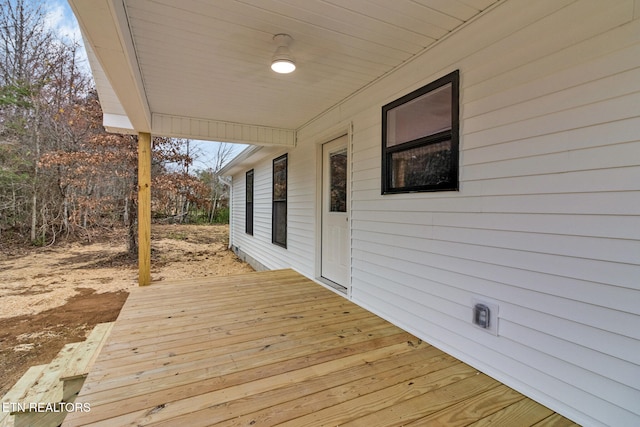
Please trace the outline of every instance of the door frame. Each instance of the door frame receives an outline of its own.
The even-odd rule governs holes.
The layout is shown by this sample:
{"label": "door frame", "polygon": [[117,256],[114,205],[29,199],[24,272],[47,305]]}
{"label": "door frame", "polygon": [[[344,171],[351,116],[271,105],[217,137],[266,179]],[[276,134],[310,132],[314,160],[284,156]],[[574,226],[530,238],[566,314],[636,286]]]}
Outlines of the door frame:
{"label": "door frame", "polygon": [[341,284],[345,287],[338,286],[333,282],[322,277],[322,238],[323,182],[323,145],[343,136],[347,135],[347,169],[348,219],[347,231],[349,238],[349,244],[348,251],[350,255],[348,261],[348,269],[351,270],[351,222],[352,202],[351,193],[352,169],[351,171],[353,144],[353,127],[351,122],[336,126],[321,133],[315,138],[316,144],[316,222],[316,228],[315,232],[316,240],[315,275],[316,281],[326,285],[326,287],[344,296],[351,297],[351,284],[352,278],[350,273],[346,284]]}

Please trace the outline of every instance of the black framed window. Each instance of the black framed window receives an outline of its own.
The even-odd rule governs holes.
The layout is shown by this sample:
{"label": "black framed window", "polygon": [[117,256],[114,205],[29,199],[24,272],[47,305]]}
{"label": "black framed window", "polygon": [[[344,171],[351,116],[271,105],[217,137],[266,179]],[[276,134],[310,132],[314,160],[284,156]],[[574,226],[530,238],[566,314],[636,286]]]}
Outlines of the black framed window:
{"label": "black framed window", "polygon": [[253,235],[253,225],[254,209],[253,205],[254,199],[254,170],[246,171],[246,189],[245,224],[245,232],[248,234]]}
{"label": "black framed window", "polygon": [[459,71],[457,70],[382,107],[382,194],[427,191],[445,191],[458,190],[459,148]]}
{"label": "black framed window", "polygon": [[272,192],[273,196],[272,201],[272,243],[286,248],[287,242],[287,174],[288,156],[286,154],[273,160],[273,188]]}

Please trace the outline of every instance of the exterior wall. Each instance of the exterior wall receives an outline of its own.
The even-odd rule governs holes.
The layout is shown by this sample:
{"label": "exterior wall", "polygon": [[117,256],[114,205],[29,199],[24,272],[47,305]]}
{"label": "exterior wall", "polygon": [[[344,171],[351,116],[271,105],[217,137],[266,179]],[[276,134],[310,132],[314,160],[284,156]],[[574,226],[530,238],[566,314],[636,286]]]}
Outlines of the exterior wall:
{"label": "exterior wall", "polygon": [[[244,171],[234,177],[234,244],[269,268],[292,267],[313,278],[316,270],[316,205],[317,146],[326,130],[353,124],[351,155],[351,296],[352,300],[583,425],[640,426],[640,2],[629,0],[604,1],[509,0],[388,76],[355,95],[298,131],[298,147],[289,151],[289,246],[287,250],[271,245],[271,160],[284,151],[256,163],[255,236],[244,236]],[[381,106],[456,69],[461,71],[460,192],[380,195]],[[477,298],[499,306],[498,336],[489,334],[471,324],[471,307]]]}
{"label": "exterior wall", "polygon": [[[314,277],[315,251],[315,211],[316,161],[314,148],[310,146],[287,151],[260,150],[260,158],[253,167],[254,171],[254,236],[245,234],[245,194],[246,179],[245,174],[251,167],[233,177],[232,223],[233,233],[232,246],[251,259],[254,264],[270,269],[292,268],[309,277]],[[272,214],[272,160],[288,152],[288,198],[287,249],[271,244]]]}

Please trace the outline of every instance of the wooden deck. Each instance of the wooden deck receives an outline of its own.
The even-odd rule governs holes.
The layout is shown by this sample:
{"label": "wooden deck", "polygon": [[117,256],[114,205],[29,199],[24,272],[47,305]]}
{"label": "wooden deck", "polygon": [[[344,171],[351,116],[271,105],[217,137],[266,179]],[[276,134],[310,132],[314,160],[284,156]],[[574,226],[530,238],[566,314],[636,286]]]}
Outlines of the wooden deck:
{"label": "wooden deck", "polygon": [[91,404],[91,411],[69,414],[63,426],[234,426],[288,425],[293,426],[340,426],[443,425],[555,426],[576,425],[559,415],[357,306],[336,294],[290,270],[282,270],[227,277],[155,284],[133,290],[76,401]]}

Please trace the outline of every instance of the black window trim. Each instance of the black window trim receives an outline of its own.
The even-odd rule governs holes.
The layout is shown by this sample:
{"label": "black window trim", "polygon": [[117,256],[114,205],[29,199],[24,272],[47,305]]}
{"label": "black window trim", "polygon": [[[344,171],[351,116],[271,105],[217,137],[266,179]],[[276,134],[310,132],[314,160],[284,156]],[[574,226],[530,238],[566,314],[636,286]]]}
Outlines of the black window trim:
{"label": "black window trim", "polygon": [[[387,104],[382,107],[382,145],[381,190],[381,194],[391,194],[417,192],[458,191],[459,187],[459,70],[456,70],[426,85]],[[450,83],[452,87],[452,107],[451,130],[441,132],[396,145],[391,147],[387,147],[387,115],[388,111],[435,90]],[[449,181],[441,184],[393,188],[391,184],[391,154],[443,142],[451,139],[451,153],[452,163],[449,173]]]}
{"label": "black window trim", "polygon": [[[272,244],[285,248],[287,248],[287,221],[288,185],[288,153],[287,153],[274,159],[272,163]],[[276,163],[283,160],[285,161],[285,200],[275,200],[275,167]],[[276,208],[275,210],[276,203],[284,203],[284,242],[280,242],[276,240]]]}
{"label": "black window trim", "polygon": [[[246,172],[245,181],[245,233],[249,235],[253,235],[254,215],[255,181],[255,175],[254,168]],[[251,177],[251,201],[249,201],[249,177]]]}

